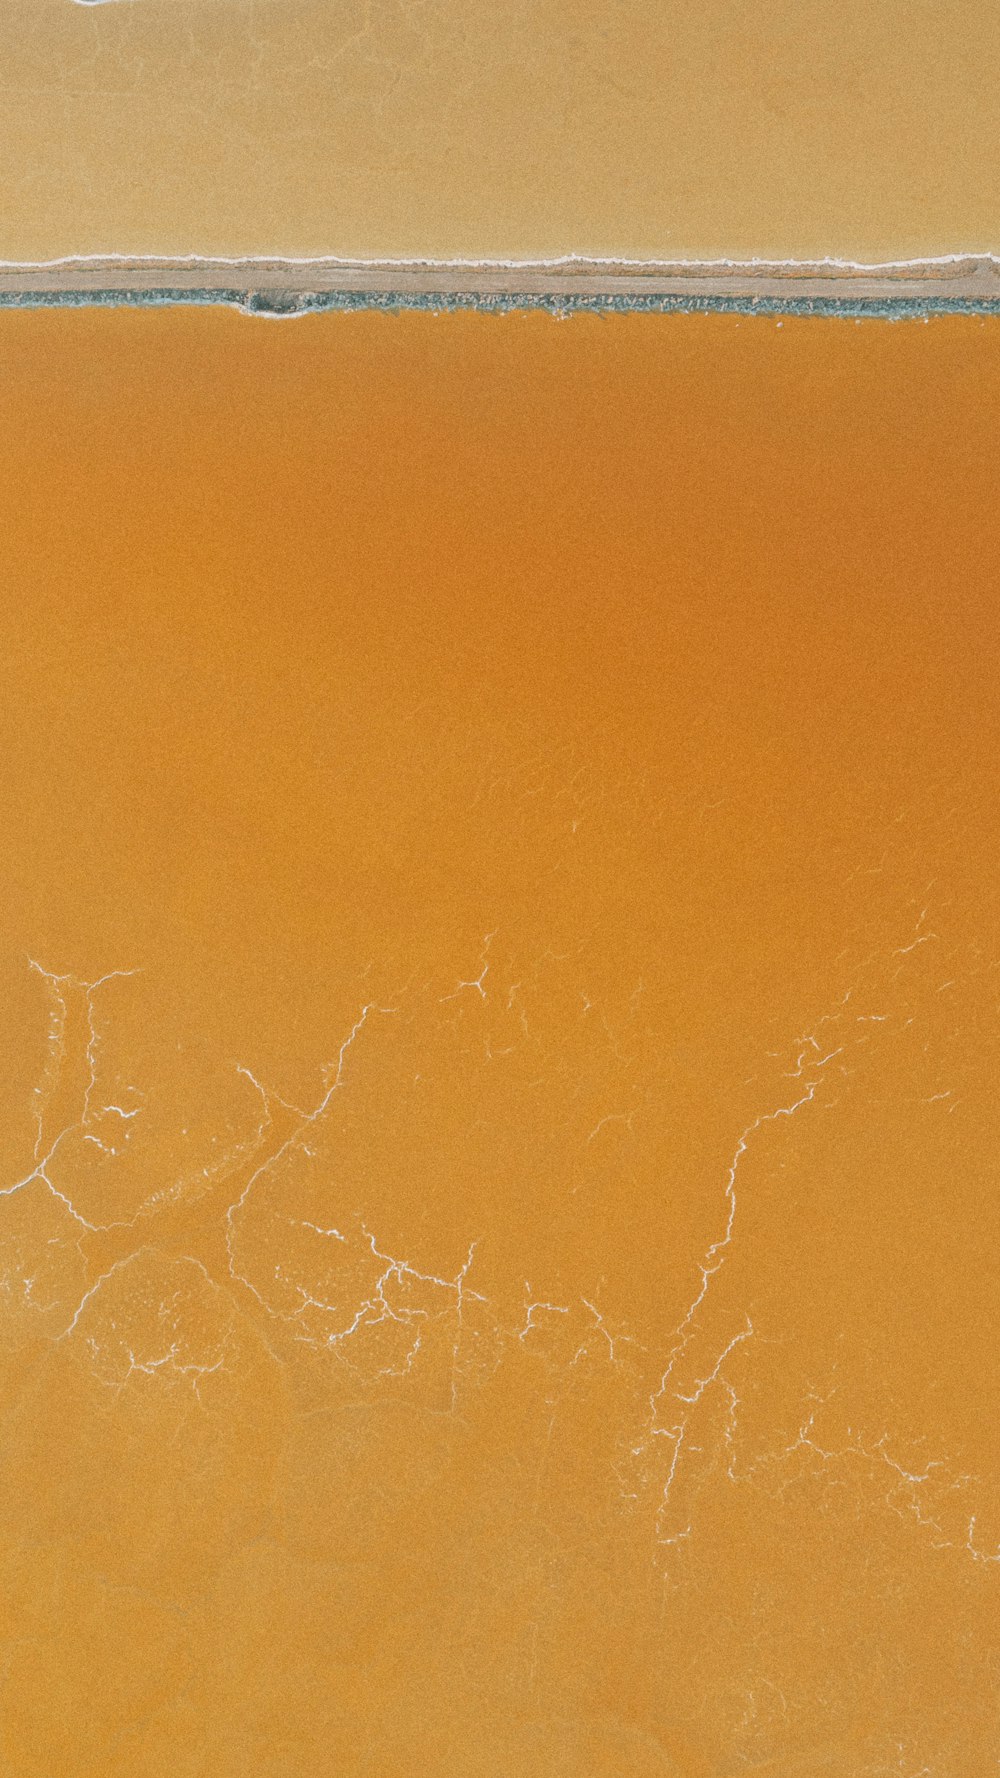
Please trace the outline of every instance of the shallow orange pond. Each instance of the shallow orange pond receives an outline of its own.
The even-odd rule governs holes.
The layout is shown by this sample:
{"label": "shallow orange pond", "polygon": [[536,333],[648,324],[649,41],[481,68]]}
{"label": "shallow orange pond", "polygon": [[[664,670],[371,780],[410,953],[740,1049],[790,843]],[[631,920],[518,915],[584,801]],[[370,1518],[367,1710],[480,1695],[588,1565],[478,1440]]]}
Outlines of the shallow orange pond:
{"label": "shallow orange pond", "polygon": [[995,1767],[1000,1496],[997,1485],[997,627],[997,323],[961,317],[899,324],[706,316],[334,315],[277,323],[217,310],[21,312],[0,316],[2,986],[0,1268],[0,1769],[17,1778],[790,1778],[977,1778]]}

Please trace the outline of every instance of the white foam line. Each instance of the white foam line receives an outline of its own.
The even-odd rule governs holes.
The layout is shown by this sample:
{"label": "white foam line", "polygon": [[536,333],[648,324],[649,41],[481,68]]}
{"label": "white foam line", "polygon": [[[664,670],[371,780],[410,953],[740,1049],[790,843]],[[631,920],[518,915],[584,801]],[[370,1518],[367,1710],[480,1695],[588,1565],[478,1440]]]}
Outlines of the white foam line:
{"label": "white foam line", "polygon": [[425,271],[482,270],[542,271],[577,266],[635,271],[719,274],[765,270],[801,272],[826,270],[871,274],[927,270],[979,261],[1000,267],[1000,254],[974,249],[901,260],[861,261],[829,256],[814,259],[753,257],[746,259],[634,259],[572,253],[537,259],[463,258],[352,258],[333,255],[294,256],[282,255],[127,254],[119,252],[72,254],[45,260],[0,260],[0,271],[49,271],[71,266],[92,267],[102,265],[186,267],[325,267],[364,271],[411,269]]}

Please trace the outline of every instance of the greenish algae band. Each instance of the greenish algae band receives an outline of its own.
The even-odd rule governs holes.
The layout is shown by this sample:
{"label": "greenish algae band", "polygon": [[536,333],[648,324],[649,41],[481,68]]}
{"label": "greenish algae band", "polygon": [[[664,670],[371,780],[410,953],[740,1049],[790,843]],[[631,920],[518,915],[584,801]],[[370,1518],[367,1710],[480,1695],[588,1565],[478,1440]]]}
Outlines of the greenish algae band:
{"label": "greenish algae band", "polygon": [[248,292],[242,289],[167,287],[137,290],[125,288],[0,291],[0,309],[133,306],[222,305],[273,318],[292,318],[314,312],[376,310],[391,312],[418,310],[437,312],[473,309],[489,313],[508,313],[534,308],[560,317],[574,312],[649,313],[734,313],[744,315],[832,316],[848,319],[921,319],[940,314],[992,315],[1000,312],[999,296],[793,297],[704,294],[541,293],[409,292],[390,291]]}

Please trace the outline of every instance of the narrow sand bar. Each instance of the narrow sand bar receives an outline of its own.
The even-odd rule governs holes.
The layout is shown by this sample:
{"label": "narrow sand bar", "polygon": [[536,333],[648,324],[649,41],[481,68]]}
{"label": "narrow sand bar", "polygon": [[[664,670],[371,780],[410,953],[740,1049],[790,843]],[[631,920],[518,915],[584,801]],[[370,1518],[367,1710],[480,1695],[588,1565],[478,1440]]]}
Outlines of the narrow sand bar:
{"label": "narrow sand bar", "polygon": [[0,304],[19,306],[50,301],[221,300],[267,311],[293,313],[356,298],[416,300],[435,297],[490,305],[491,299],[569,302],[616,301],[699,307],[730,302],[807,306],[901,305],[907,310],[971,305],[978,309],[1000,305],[1000,258],[987,253],[866,266],[833,259],[816,262],[663,262],[591,259],[575,256],[526,262],[248,258],[77,256],[35,264],[0,262]]}

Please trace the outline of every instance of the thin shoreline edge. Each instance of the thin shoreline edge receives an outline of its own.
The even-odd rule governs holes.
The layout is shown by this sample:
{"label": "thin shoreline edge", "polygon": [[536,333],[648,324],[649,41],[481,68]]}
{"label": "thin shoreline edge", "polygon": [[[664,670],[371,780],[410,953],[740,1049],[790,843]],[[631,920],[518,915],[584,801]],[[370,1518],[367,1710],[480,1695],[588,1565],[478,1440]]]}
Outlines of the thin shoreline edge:
{"label": "thin shoreline edge", "polygon": [[872,266],[842,261],[721,261],[633,262],[569,256],[548,261],[498,262],[260,258],[132,257],[109,254],[69,258],[37,264],[0,262],[0,307],[189,303],[224,303],[252,313],[286,317],[327,309],[424,307],[543,308],[560,312],[580,308],[657,309],[736,309],[741,312],[774,312],[917,315],[953,311],[984,313],[1000,311],[1000,258],[990,254],[955,255]]}

